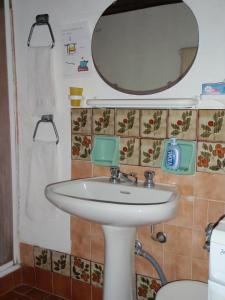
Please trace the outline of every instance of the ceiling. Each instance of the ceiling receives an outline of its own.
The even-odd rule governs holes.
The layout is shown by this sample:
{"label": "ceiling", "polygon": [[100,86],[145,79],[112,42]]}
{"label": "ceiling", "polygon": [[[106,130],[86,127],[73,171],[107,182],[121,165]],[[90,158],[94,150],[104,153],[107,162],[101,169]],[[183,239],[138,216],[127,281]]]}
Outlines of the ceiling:
{"label": "ceiling", "polygon": [[126,12],[140,9],[144,9],[144,8],[171,4],[183,2],[182,0],[117,0],[105,11],[103,15],[108,15]]}

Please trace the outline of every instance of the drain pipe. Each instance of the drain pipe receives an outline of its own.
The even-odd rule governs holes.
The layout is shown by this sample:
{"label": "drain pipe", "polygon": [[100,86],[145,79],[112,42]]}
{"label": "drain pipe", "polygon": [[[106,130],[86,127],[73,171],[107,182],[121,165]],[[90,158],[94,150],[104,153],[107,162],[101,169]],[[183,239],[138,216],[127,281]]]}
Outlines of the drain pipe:
{"label": "drain pipe", "polygon": [[139,240],[135,240],[135,253],[136,255],[141,256],[148,260],[152,265],[158,274],[159,277],[161,281],[161,285],[163,286],[168,283],[164,273],[163,272],[159,264],[158,263],[149,253],[142,249],[142,244]]}

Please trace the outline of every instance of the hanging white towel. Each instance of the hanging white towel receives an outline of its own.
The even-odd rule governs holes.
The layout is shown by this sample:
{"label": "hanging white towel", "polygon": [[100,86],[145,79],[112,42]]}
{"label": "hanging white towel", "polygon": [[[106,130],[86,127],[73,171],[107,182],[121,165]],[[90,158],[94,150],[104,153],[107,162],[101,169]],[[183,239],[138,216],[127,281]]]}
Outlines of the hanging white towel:
{"label": "hanging white towel", "polygon": [[55,218],[56,214],[56,207],[51,204],[46,198],[44,192],[46,185],[57,181],[58,178],[57,173],[57,147],[55,142],[49,142],[37,140],[33,143],[29,166],[29,173],[27,185],[28,186],[26,198],[26,212],[28,217],[33,221],[42,221],[46,220],[46,218],[50,219]]}
{"label": "hanging white towel", "polygon": [[28,50],[28,104],[30,112],[33,116],[39,116],[47,114],[54,114],[55,110],[55,96],[53,74],[52,49],[48,47],[29,47]]}

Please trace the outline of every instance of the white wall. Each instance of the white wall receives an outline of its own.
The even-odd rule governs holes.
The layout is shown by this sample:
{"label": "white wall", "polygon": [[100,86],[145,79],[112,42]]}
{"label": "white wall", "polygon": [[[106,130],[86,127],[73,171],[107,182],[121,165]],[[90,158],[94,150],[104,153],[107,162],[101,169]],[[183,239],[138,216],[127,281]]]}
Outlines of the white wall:
{"label": "white wall", "polygon": [[[13,6],[16,54],[16,62],[18,97],[19,119],[20,162],[20,191],[19,195],[20,203],[20,240],[26,242],[63,251],[70,251],[70,231],[69,216],[59,211],[55,214],[53,219],[42,222],[33,222],[28,219],[25,212],[25,196],[28,183],[27,172],[27,159],[32,142],[32,134],[36,120],[27,114],[27,106],[30,100],[27,96],[27,39],[30,28],[33,23],[37,14],[48,13],[50,17],[50,21],[55,35],[56,45],[53,50],[55,69],[55,74],[57,110],[55,118],[60,137],[58,161],[60,173],[60,179],[66,179],[70,177],[70,111],[67,98],[67,90],[69,86],[84,86],[84,93],[87,98],[134,99],[138,96],[127,95],[114,90],[105,84],[95,71],[89,77],[73,78],[67,79],[63,78],[62,65],[61,28],[73,22],[87,20],[92,31],[100,15],[111,2],[111,0],[13,0]],[[221,81],[225,78],[225,20],[224,16],[225,6],[225,0],[186,0],[187,4],[191,7],[198,20],[200,36],[199,49],[196,60],[191,70],[184,79],[175,86],[166,91],[150,96],[140,96],[140,99],[155,98],[185,98],[199,96],[202,82]]]}

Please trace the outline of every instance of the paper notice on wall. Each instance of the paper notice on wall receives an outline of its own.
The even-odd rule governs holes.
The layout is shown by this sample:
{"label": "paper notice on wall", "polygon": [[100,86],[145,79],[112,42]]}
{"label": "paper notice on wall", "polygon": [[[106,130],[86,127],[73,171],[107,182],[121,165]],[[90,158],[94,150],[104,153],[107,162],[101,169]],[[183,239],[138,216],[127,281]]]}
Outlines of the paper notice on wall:
{"label": "paper notice on wall", "polygon": [[87,22],[78,22],[72,24],[63,30],[62,35],[63,33],[63,44],[64,52],[63,50],[64,76],[70,76],[74,77],[87,76],[92,71],[93,67],[92,68],[91,51],[91,38],[89,28]]}

